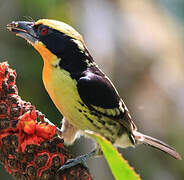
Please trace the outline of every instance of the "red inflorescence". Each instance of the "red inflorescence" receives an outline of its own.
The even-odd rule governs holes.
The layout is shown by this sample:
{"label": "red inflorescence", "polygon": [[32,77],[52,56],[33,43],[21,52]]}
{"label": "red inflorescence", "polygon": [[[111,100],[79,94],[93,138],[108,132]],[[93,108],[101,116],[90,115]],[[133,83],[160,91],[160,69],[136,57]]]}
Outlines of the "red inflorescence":
{"label": "red inflorescence", "polygon": [[4,62],[5,63],[0,63],[0,163],[3,164],[6,169],[15,179],[22,180],[55,180],[59,178],[59,180],[93,180],[88,170],[82,166],[78,165],[72,168],[66,170],[58,176],[57,171],[71,156],[64,148],[63,144],[64,140],[57,136],[56,131],[56,127],[48,123],[49,121],[44,121],[44,116],[40,112],[36,111],[35,107],[31,105],[31,103],[23,101],[18,94],[18,90],[15,83],[16,77],[16,72],[9,67],[8,63]]}
{"label": "red inflorescence", "polygon": [[[43,122],[43,120],[39,120],[36,109],[28,102],[23,101],[18,95],[18,91],[15,84],[16,76],[16,72],[10,68],[6,62],[4,63],[0,63],[0,162],[4,165],[6,169],[11,175],[17,179],[24,180],[34,180],[38,179],[43,180],[55,179],[56,172],[60,166],[64,164],[65,160],[69,158],[69,157],[63,148],[63,140],[56,136],[56,127]],[[66,175],[63,175],[62,179],[66,179]]]}

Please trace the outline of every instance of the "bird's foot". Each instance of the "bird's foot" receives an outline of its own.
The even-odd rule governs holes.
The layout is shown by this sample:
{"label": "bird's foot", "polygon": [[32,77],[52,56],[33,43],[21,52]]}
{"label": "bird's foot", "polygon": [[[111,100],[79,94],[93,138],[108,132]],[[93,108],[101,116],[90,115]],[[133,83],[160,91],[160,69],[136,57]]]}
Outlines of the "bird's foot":
{"label": "bird's foot", "polygon": [[63,170],[68,169],[72,167],[73,167],[78,164],[81,164],[85,167],[87,167],[86,162],[87,159],[95,155],[96,155],[96,149],[88,153],[81,156],[75,157],[77,158],[67,160],[65,164],[58,169],[58,172],[65,171]]}

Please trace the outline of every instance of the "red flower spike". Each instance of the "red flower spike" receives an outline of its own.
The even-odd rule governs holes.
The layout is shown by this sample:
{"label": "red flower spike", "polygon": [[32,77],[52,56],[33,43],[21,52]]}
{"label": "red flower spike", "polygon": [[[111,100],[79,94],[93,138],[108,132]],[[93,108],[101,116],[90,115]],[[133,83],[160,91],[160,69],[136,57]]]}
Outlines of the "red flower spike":
{"label": "red flower spike", "polygon": [[52,126],[48,124],[44,123],[39,123],[41,124],[37,124],[36,127],[36,134],[41,137],[45,139],[51,139],[56,133],[56,126]]}
{"label": "red flower spike", "polygon": [[33,114],[32,116],[32,112],[28,112],[26,113],[21,117],[17,126],[20,132],[22,130],[29,135],[33,134],[35,132],[36,128],[36,118]]}
{"label": "red flower spike", "polygon": [[15,83],[16,77],[16,72],[10,68],[7,62],[3,63],[0,63],[0,162],[13,177],[19,180],[56,180],[56,178],[60,180],[69,180],[73,179],[80,180],[93,180],[88,170],[81,165],[76,166],[66,170],[64,174],[57,174],[57,169],[63,165],[66,160],[73,157],[64,148],[64,143],[63,139],[59,138],[56,133],[56,126],[52,126],[48,123],[44,123],[44,117],[42,117],[36,113],[36,108],[29,103],[22,100],[18,95],[18,91]]}

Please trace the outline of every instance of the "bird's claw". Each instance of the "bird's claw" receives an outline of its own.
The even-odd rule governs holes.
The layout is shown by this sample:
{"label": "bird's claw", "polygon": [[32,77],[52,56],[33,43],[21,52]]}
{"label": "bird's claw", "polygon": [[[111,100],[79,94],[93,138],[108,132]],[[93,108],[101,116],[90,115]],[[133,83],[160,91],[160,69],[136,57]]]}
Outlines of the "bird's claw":
{"label": "bird's claw", "polygon": [[81,164],[85,167],[87,167],[85,160],[87,159],[84,160],[83,157],[78,157],[74,159],[71,159],[67,160],[65,164],[58,169],[58,172],[65,171],[63,170],[68,169],[72,167],[73,167],[78,164]]}
{"label": "bird's claw", "polygon": [[82,164],[83,166],[87,168],[86,160],[91,157],[95,155],[96,154],[96,150],[92,151],[91,152],[81,156],[79,156],[74,159],[70,159],[65,162],[65,164],[58,169],[58,172],[65,171],[63,170],[68,169],[72,167],[73,167],[78,164]]}

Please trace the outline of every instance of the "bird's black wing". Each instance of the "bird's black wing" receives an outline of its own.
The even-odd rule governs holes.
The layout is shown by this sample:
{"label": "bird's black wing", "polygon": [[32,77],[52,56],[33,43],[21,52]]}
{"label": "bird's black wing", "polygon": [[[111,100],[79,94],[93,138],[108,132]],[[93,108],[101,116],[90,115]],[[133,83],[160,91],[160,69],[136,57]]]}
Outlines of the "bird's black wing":
{"label": "bird's black wing", "polygon": [[134,127],[134,123],[133,123],[129,114],[128,110],[118,94],[116,90],[108,78],[104,75],[94,73],[89,71],[90,72],[85,72],[82,77],[78,80],[77,84],[78,92],[82,100],[87,106],[92,108],[93,110],[119,122],[126,127],[131,131],[132,127],[132,124]]}
{"label": "bird's black wing", "polygon": [[86,105],[91,105],[107,109],[119,108],[119,104],[120,98],[115,89],[107,78],[104,75],[103,77],[93,73],[89,72],[87,73],[79,79],[77,85],[79,94],[81,98]]}

